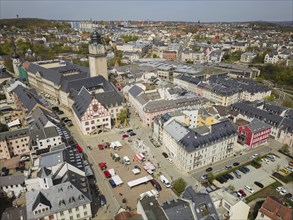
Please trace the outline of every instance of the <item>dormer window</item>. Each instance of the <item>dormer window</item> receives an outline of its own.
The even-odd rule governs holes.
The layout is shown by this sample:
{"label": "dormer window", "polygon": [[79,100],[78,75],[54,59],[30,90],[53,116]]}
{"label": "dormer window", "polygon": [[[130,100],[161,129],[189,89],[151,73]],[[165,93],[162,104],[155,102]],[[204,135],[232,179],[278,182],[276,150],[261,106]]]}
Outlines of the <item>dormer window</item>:
{"label": "dormer window", "polygon": [[74,197],[70,197],[69,199],[69,203],[74,203],[75,202],[75,198]]}

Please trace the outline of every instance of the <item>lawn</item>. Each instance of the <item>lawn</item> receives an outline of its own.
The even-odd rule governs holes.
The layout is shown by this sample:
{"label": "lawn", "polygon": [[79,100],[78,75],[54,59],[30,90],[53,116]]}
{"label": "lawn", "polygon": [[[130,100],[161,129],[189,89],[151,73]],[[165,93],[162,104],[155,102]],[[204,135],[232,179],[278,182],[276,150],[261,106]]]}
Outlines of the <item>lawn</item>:
{"label": "lawn", "polygon": [[268,195],[270,196],[274,196],[279,199],[280,199],[284,198],[276,191],[276,187],[281,186],[283,185],[279,182],[277,181],[271,184],[259,191],[250,196],[249,196],[245,199],[247,203],[255,199],[259,198],[263,198],[265,199]]}

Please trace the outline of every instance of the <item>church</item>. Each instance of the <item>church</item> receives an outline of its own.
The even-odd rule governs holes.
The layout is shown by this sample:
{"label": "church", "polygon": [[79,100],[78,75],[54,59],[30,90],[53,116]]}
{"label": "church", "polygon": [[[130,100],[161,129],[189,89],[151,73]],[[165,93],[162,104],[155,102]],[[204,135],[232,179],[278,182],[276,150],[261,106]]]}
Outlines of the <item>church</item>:
{"label": "church", "polygon": [[27,72],[27,79],[30,86],[45,94],[45,97],[49,97],[53,99],[61,106],[70,108],[76,121],[80,128],[83,134],[90,134],[104,130],[111,129],[113,123],[116,119],[118,114],[123,107],[125,100],[121,94],[108,80],[108,75],[106,53],[105,48],[101,41],[101,37],[96,30],[91,35],[91,42],[89,46],[89,68],[68,62],[57,60],[50,60],[35,62],[27,62],[23,63],[23,67]]}

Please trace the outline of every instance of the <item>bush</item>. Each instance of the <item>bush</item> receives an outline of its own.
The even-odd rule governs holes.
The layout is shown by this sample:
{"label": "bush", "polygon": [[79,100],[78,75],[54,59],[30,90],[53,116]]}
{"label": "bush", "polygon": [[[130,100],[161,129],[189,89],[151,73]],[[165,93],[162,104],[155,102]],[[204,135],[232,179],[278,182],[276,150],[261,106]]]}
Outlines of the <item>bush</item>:
{"label": "bush", "polygon": [[257,169],[261,168],[261,164],[258,162],[253,160],[251,163],[252,166]]}
{"label": "bush", "polygon": [[179,178],[180,179],[176,179],[174,182],[173,180],[173,185],[172,189],[177,196],[181,196],[179,195],[184,191],[186,186],[186,182],[181,178]]}
{"label": "bush", "polygon": [[281,174],[276,172],[275,171],[272,175],[278,179],[285,183],[292,182],[293,180],[293,173],[288,174],[290,175],[284,176]]}

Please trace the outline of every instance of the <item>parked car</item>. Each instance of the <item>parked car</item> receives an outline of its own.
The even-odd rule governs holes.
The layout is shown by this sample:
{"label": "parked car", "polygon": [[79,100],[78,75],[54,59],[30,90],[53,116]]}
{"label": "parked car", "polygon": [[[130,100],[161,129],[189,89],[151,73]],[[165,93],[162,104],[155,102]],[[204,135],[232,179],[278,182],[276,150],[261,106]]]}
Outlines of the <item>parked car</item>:
{"label": "parked car", "polygon": [[168,158],[168,154],[165,152],[163,152],[162,155],[166,158]]}
{"label": "parked car", "polygon": [[128,128],[127,133],[129,133],[133,132],[133,129],[129,129]]}
{"label": "parked car", "polygon": [[59,115],[65,114],[64,113],[64,111],[60,110],[55,112]]}
{"label": "parked car", "polygon": [[141,170],[141,168],[137,165],[135,165],[134,168]]}
{"label": "parked car", "polygon": [[230,165],[226,165],[228,166],[225,166],[226,171],[227,170],[232,169],[232,166]]}
{"label": "parked car", "polygon": [[112,188],[115,188],[116,186],[115,182],[113,181],[115,180],[110,179],[109,182]]}
{"label": "parked car", "polygon": [[65,122],[66,121],[71,120],[67,117],[63,117],[62,119],[61,117],[61,121]]}
{"label": "parked car", "polygon": [[172,159],[168,157],[167,159],[169,163],[173,163]]}
{"label": "parked car", "polygon": [[229,179],[233,180],[234,179],[233,174],[232,176],[229,172],[228,174],[226,174]]}
{"label": "parked car", "polygon": [[247,196],[245,192],[241,189],[242,190],[237,191],[244,197],[246,197]]}
{"label": "parked car", "polygon": [[98,144],[98,148],[101,150],[105,149],[104,148],[104,144]]}
{"label": "parked car", "polygon": [[273,162],[275,161],[276,157],[275,155],[267,155],[266,158]]}
{"label": "parked car", "polygon": [[100,162],[99,165],[100,169],[103,170],[107,169],[107,167],[106,163],[102,162]]}
{"label": "parked car", "polygon": [[7,176],[9,173],[9,169],[6,168],[8,167],[2,167],[1,172],[2,177],[3,176]]}
{"label": "parked car", "polygon": [[103,172],[106,178],[111,178],[111,175],[109,171],[107,170],[106,170]]}
{"label": "parked car", "polygon": [[210,172],[214,169],[211,167],[210,167],[206,169],[206,172]]}
{"label": "parked car", "polygon": [[202,181],[203,180],[207,180],[208,178],[208,174],[205,174],[201,176]]}
{"label": "parked car", "polygon": [[227,182],[226,178],[225,178],[222,176],[219,177],[215,179],[222,184],[226,182]]}
{"label": "parked car", "polygon": [[150,181],[153,186],[154,187],[155,187],[157,191],[161,191],[162,189],[159,183],[154,179],[150,180]]}
{"label": "parked car", "polygon": [[234,161],[233,166],[237,166],[241,163],[238,162],[235,162]]}
{"label": "parked car", "polygon": [[255,158],[260,154],[255,154],[251,156],[253,157],[251,158]]}
{"label": "parked car", "polygon": [[250,187],[246,185],[245,188],[245,189],[251,193],[254,193],[253,189]]}
{"label": "parked car", "polygon": [[246,174],[248,172],[242,167],[238,169],[243,173]]}
{"label": "parked car", "polygon": [[279,170],[281,171],[279,172],[282,172],[286,175],[288,175],[290,172],[287,170],[283,168]]}
{"label": "parked car", "polygon": [[129,135],[131,136],[135,136],[137,134],[133,132],[130,132]]}
{"label": "parked car", "polygon": [[124,138],[128,138],[130,136],[127,134],[123,134],[122,136],[123,140]]}
{"label": "parked car", "polygon": [[287,192],[284,188],[283,190],[279,192],[282,196],[286,195],[287,193]]}
{"label": "parked car", "polygon": [[293,196],[292,195],[291,193],[287,193],[285,196],[285,198],[289,199]]}
{"label": "parked car", "polygon": [[278,192],[280,192],[285,189],[282,187],[277,187],[276,190]]}
{"label": "parked car", "polygon": [[106,205],[107,201],[106,203],[106,199],[104,195],[102,194],[100,194],[98,198],[101,206],[102,206]]}
{"label": "parked car", "polygon": [[290,172],[293,172],[293,167],[292,167],[288,165],[287,164],[284,168]]}
{"label": "parked car", "polygon": [[244,166],[243,168],[246,172],[246,173],[250,172],[250,169]]}
{"label": "parked car", "polygon": [[31,158],[27,155],[23,155],[20,157],[20,161],[25,162],[25,161],[29,161],[30,159]]}
{"label": "parked car", "polygon": [[257,181],[255,181],[254,184],[261,188],[265,187],[264,186],[263,184]]}

